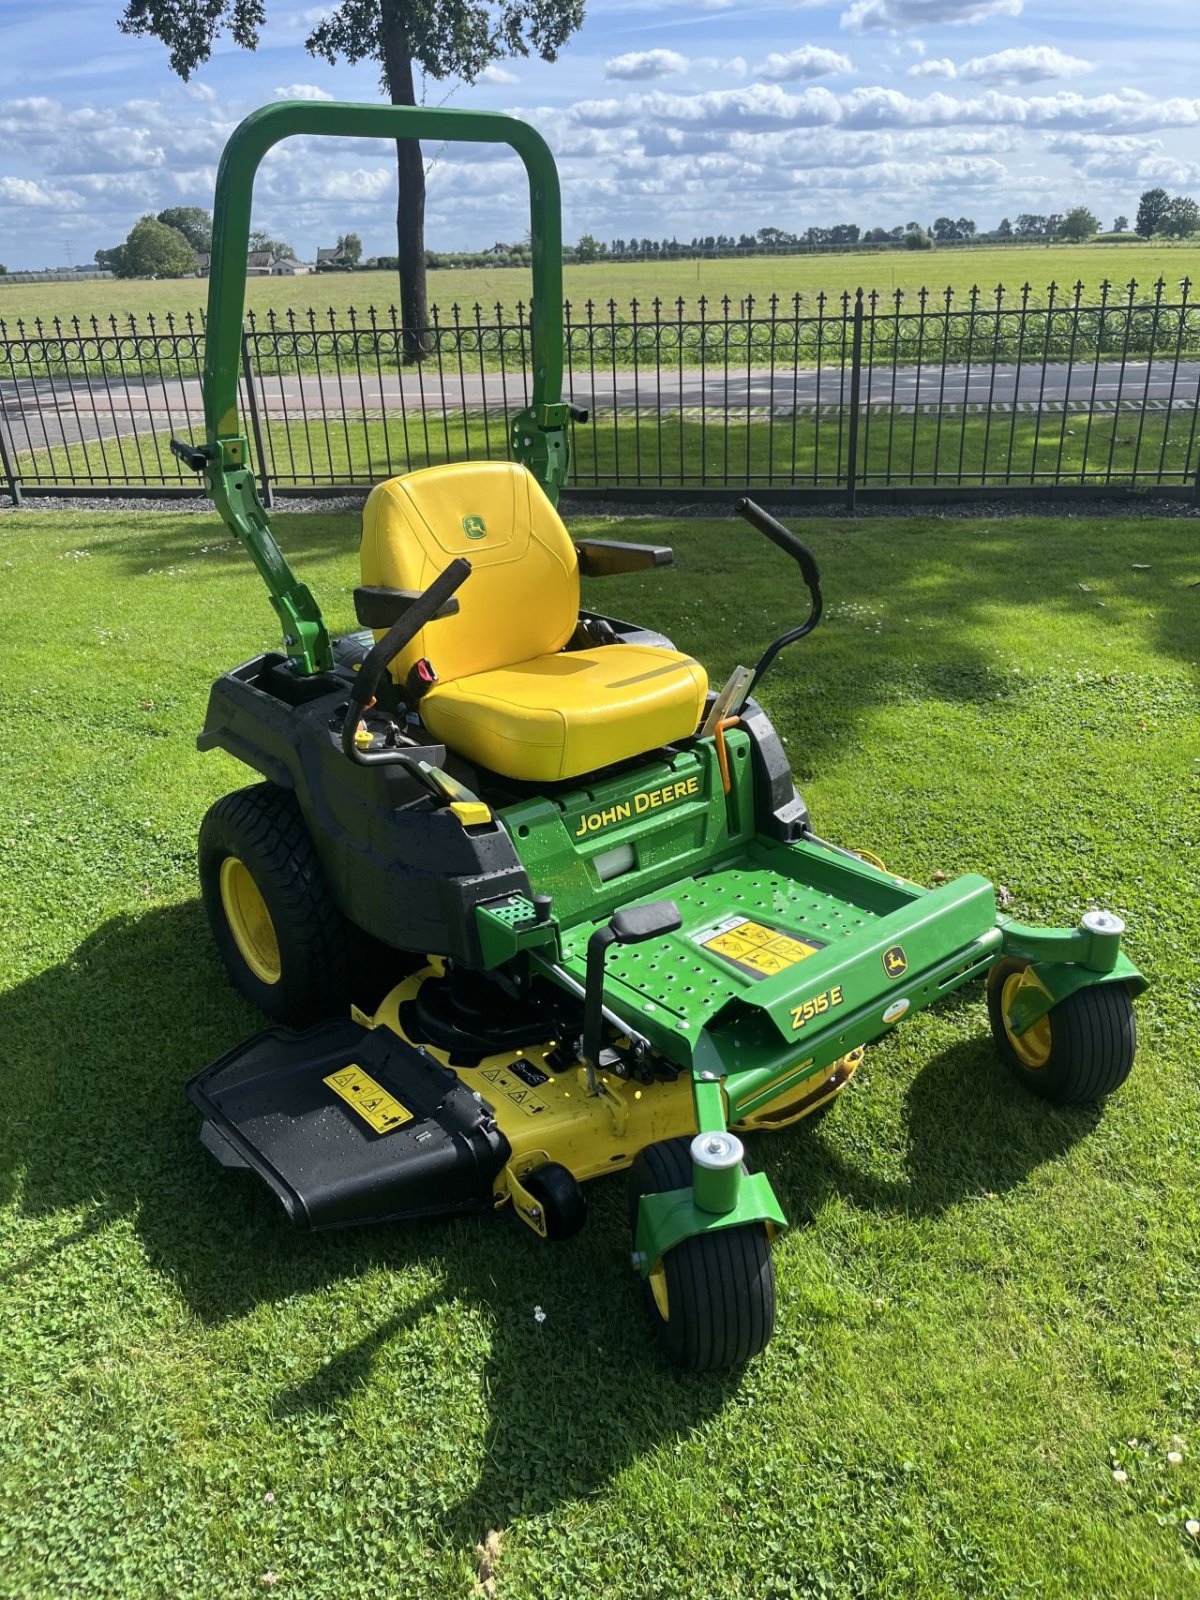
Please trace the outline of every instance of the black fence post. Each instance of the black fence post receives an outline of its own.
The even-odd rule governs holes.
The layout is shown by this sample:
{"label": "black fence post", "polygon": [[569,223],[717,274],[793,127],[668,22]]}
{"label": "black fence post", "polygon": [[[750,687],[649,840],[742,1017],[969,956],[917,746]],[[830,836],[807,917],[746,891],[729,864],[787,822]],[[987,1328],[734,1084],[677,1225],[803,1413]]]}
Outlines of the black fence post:
{"label": "black fence post", "polygon": [[856,292],[852,328],[852,343],[849,422],[848,426],[846,508],[851,512],[855,511],[858,472],[857,464],[862,365],[862,353],[864,318],[864,296],[861,286]]}
{"label": "black fence post", "polygon": [[241,338],[242,367],[255,450],[258,458],[263,504],[268,510],[274,506],[273,487],[269,476],[258,405],[251,364],[248,334],[243,326]]}
{"label": "black fence post", "polygon": [[15,463],[15,453],[10,447],[2,414],[0,414],[0,464],[3,468],[4,476],[15,508],[20,508],[23,503],[21,484],[16,472]]}

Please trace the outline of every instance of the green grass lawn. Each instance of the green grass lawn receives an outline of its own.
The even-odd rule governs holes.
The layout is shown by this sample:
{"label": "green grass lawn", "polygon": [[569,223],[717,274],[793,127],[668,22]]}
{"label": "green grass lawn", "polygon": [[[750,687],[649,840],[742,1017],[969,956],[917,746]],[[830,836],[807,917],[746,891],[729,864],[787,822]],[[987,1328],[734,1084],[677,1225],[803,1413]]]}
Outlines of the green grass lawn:
{"label": "green grass lawn", "polygon": [[[976,284],[987,296],[1002,282],[1016,298],[1027,279],[1041,304],[1052,278],[1067,295],[1080,280],[1090,302],[1105,278],[1122,287],[1135,278],[1146,293],[1160,276],[1167,284],[1165,299],[1177,298],[1180,279],[1200,280],[1200,241],[1173,244],[1156,240],[1116,244],[999,246],[926,252],[844,253],[667,262],[606,262],[564,268],[564,287],[576,320],[584,321],[589,298],[605,317],[609,298],[616,299],[620,316],[635,296],[646,314],[657,295],[673,316],[675,299],[685,299],[685,315],[694,314],[701,294],[708,298],[710,316],[719,316],[722,296],[731,296],[733,316],[741,314],[740,302],[751,293],[766,315],[765,301],[774,292],[789,301],[796,292],[813,299],[821,291],[834,298],[859,286],[889,294],[898,287],[913,295],[924,284],[938,297],[949,285],[961,299]],[[197,279],[156,281],[90,281],[0,285],[0,317],[12,325],[18,318],[97,317],[197,312],[206,304],[207,285]],[[257,313],[317,310],[376,307],[382,313],[399,298],[395,274],[374,272],[247,280],[246,304]],[[532,280],[525,269],[472,268],[435,270],[428,274],[429,300],[448,318],[455,303],[467,314],[478,301],[487,315],[499,301],[510,313],[519,300],[528,303]]]}
{"label": "green grass lawn", "polygon": [[[784,656],[764,691],[822,834],[873,850],[916,880],[978,868],[1009,888],[1016,916],[1072,924],[1094,902],[1119,910],[1152,988],[1139,1005],[1140,1063],[1102,1114],[1054,1112],[1021,1092],[994,1060],[978,984],[877,1045],[828,1120],[752,1143],[795,1226],[776,1246],[779,1329],[764,1358],[728,1378],[684,1378],[658,1365],[630,1271],[621,1179],[593,1185],[588,1229],[550,1248],[504,1216],[301,1237],[265,1193],[210,1161],[182,1089],[187,1076],[259,1024],[223,980],[195,894],[193,843],[205,806],[248,775],[224,755],[195,752],[210,677],[274,640],[273,618],[248,561],[210,517],[26,514],[0,517],[6,616],[0,644],[0,1493],[0,1596],[241,1597],[267,1591],[294,1597],[471,1597],[482,1543],[492,1540],[496,1600],[521,1597],[1182,1596],[1196,1593],[1200,1553],[1184,1522],[1200,1515],[1200,1218],[1195,1177],[1200,1006],[1197,960],[1199,554],[1192,525],[1176,521],[809,521],[829,606],[821,632]],[[591,585],[591,602],[660,624],[720,677],[802,610],[790,567],[741,522],[638,523],[633,536],[675,544],[675,570]],[[279,534],[339,625],[350,621],[354,519],[279,517]]]}

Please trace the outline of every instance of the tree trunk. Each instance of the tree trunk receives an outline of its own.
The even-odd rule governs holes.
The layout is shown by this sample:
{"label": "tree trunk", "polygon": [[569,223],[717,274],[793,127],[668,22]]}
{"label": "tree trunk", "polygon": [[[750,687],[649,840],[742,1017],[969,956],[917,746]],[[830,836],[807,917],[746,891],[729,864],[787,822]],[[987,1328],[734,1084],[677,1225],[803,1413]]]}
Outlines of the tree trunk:
{"label": "tree trunk", "polygon": [[[421,360],[429,353],[427,330],[429,325],[424,244],[425,178],[421,146],[417,140],[397,140],[396,145],[398,184],[397,217],[398,270],[400,289],[403,353],[405,362]],[[412,61],[403,0],[381,0],[381,40],[385,82],[393,105],[416,105]]]}

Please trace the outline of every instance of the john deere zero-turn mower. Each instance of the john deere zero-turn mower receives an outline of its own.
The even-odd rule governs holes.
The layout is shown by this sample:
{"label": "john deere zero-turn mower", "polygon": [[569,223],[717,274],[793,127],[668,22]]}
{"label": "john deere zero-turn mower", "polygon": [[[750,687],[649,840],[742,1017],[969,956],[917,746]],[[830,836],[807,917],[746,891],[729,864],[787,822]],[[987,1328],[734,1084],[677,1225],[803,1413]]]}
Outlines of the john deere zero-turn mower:
{"label": "john deere zero-turn mower", "polygon": [[[188,1086],[208,1148],[225,1166],[255,1171],[303,1228],[509,1207],[535,1234],[556,1240],[583,1226],[586,1179],[629,1168],[633,1259],[663,1351],[694,1371],[740,1363],[765,1347],[775,1318],[770,1241],[788,1226],[765,1175],[746,1171],[742,1135],[792,1123],[827,1106],[852,1076],[865,1044],[983,973],[999,1052],[1031,1090],[1060,1105],[1095,1101],[1119,1086],[1132,1066],[1140,975],[1120,950],[1121,919],[1090,910],[1076,929],[1032,929],[998,914],[993,885],[974,873],[927,890],[816,836],[758,692],[779,651],[816,627],[822,606],[817,565],[806,545],[747,499],[734,508],[796,564],[811,601],[808,616],[714,693],[703,667],[653,630],[580,609],[580,578],[669,566],[668,548],[570,538],[555,505],[568,473],[571,408],[562,398],[561,241],[557,171],[532,128],[500,115],[302,102],[260,110],[233,134],[218,172],[205,368],[206,443],[172,447],[198,473],[268,584],[286,648],[249,659],[214,684],[200,747],[226,749],[263,779],[213,805],[200,830],[199,867],[206,912],[233,982],[274,1024],[199,1073]],[[534,273],[532,402],[511,421],[511,461],[438,466],[379,484],[364,509],[357,632],[331,640],[313,595],[297,581],[272,537],[237,416],[238,354],[253,173],[274,142],[297,133],[507,143],[522,157],[530,182]]]}

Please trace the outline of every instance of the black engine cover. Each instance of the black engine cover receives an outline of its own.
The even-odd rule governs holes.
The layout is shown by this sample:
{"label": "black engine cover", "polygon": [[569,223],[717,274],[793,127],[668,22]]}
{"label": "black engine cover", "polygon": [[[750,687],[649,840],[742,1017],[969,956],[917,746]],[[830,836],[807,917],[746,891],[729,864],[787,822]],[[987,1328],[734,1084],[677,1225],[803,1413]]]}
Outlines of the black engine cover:
{"label": "black engine cover", "polygon": [[491,1208],[493,1183],[511,1152],[489,1109],[447,1069],[385,1028],[368,1029],[347,1020],[330,1022],[301,1033],[278,1027],[263,1031],[206,1067],[189,1082],[186,1093],[205,1118],[201,1139],[223,1165],[250,1168],[266,1182],[298,1226],[314,1229]]}

